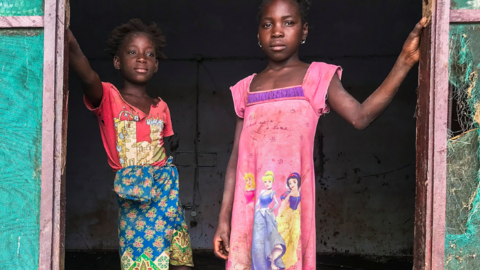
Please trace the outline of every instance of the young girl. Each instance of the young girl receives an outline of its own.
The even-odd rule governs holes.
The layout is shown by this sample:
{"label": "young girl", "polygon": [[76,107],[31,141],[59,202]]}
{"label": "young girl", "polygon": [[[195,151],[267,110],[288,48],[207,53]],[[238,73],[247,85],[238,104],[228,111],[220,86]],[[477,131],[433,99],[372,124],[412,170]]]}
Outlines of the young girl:
{"label": "young girl", "polygon": [[169,109],[166,103],[159,98],[153,98],[147,95],[146,84],[157,71],[159,60],[165,57],[162,51],[166,44],[165,39],[160,29],[154,24],[148,26],[136,18],[112,30],[108,41],[108,48],[112,55],[114,68],[120,71],[123,76],[123,87],[119,90],[112,84],[102,82],[96,72],[92,70],[87,59],[81,51],[73,35],[69,30],[70,49],[69,58],[71,67],[80,77],[85,95],[84,99],[86,106],[98,116],[101,133],[109,164],[116,173],[113,190],[118,194],[119,212],[118,226],[121,263],[121,269],[190,269],[193,265],[190,239],[179,198],[179,187],[177,170],[165,153],[163,138],[173,135]]}
{"label": "young girl", "polygon": [[[300,61],[298,55],[299,47],[307,41],[308,25],[306,20],[310,0],[264,0],[260,8],[260,22],[258,30],[258,44],[268,58],[267,68],[244,79],[231,88],[237,119],[234,147],[227,169],[223,199],[217,231],[213,241],[215,254],[219,257],[227,260],[227,269],[252,269],[256,270],[295,269],[311,270],[316,269],[315,200],[313,149],[316,126],[320,116],[328,112],[330,107],[357,129],[364,129],[388,106],[410,69],[418,62],[420,34],[426,20],[422,19],[409,36],[392,70],[381,86],[365,101],[361,104],[344,89],[340,81],[342,71],[340,67],[316,62],[309,64]],[[272,174],[272,182],[257,182],[255,198],[259,198],[264,213],[259,213],[246,202],[244,194],[245,183],[242,179],[242,173],[252,173],[256,179],[268,172]],[[266,204],[275,200],[262,200],[265,194],[264,190],[271,190],[279,194],[286,194],[279,209]],[[277,221],[270,221],[272,214]],[[279,233],[283,240],[276,239]]]}

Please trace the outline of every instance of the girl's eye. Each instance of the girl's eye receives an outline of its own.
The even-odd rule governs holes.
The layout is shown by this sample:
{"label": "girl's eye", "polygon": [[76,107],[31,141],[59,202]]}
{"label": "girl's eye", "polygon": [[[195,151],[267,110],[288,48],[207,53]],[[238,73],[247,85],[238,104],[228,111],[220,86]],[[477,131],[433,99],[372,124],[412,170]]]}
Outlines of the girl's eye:
{"label": "girl's eye", "polygon": [[137,53],[134,51],[130,51],[127,53],[132,55]]}
{"label": "girl's eye", "polygon": [[264,26],[264,28],[268,28],[272,26],[272,24],[270,23],[265,23]]}
{"label": "girl's eye", "polygon": [[294,25],[294,22],[292,21],[288,21],[284,23],[286,24],[284,25],[290,26]]}
{"label": "girl's eye", "polygon": [[148,54],[147,52],[147,56],[152,57],[154,57],[154,53],[149,52]]}

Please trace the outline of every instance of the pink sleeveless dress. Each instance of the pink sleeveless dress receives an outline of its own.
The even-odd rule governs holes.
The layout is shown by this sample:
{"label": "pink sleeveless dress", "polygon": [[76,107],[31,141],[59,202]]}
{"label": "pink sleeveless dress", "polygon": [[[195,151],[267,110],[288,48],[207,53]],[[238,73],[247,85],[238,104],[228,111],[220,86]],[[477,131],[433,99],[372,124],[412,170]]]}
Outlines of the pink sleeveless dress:
{"label": "pink sleeveless dress", "polygon": [[240,140],[235,193],[231,225],[230,252],[226,269],[244,270],[248,269],[257,270],[282,269],[316,270],[315,189],[313,154],[314,139],[317,123],[320,116],[329,111],[326,102],[328,87],[335,73],[341,78],[341,67],[315,62],[310,65],[302,85],[293,87],[250,93],[249,88],[254,74],[242,80],[231,88],[236,112],[239,117],[244,118],[244,123]]}

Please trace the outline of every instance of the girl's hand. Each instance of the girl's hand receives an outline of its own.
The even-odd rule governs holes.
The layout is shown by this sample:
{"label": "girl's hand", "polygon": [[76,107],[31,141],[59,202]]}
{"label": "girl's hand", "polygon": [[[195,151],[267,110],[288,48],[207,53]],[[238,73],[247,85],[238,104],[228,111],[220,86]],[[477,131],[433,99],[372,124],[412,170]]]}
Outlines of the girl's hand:
{"label": "girl's hand", "polygon": [[227,261],[229,253],[229,249],[230,225],[226,223],[228,222],[222,222],[224,223],[219,223],[217,230],[213,239],[214,254],[218,257]]}
{"label": "girl's hand", "polygon": [[414,29],[409,35],[405,43],[404,43],[402,51],[400,55],[399,60],[404,64],[411,68],[414,65],[419,61],[420,53],[420,38],[422,30],[427,20],[424,16],[417,24]]}
{"label": "girl's hand", "polygon": [[69,29],[67,29],[68,41],[71,42],[76,42],[76,39],[73,34],[71,30]]}

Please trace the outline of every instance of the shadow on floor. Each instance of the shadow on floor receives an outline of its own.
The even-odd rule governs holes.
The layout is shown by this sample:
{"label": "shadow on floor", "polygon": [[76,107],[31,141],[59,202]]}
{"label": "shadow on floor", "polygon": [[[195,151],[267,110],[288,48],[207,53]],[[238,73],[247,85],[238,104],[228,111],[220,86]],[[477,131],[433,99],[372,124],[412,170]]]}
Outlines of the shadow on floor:
{"label": "shadow on floor", "polygon": [[[363,256],[338,254],[332,255],[323,255],[317,255],[317,270],[336,270],[340,269],[349,270],[410,270],[413,268],[412,257],[369,257],[367,258]],[[119,259],[118,252],[113,251],[105,252],[90,252],[66,251],[65,260],[65,270],[82,270],[86,269],[93,270],[120,270]],[[211,251],[194,252],[194,260],[195,266],[194,270],[225,270],[225,263],[221,260],[216,258]]]}

